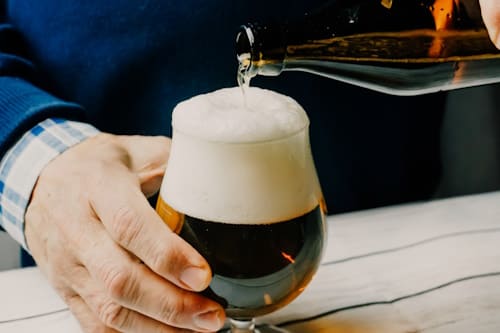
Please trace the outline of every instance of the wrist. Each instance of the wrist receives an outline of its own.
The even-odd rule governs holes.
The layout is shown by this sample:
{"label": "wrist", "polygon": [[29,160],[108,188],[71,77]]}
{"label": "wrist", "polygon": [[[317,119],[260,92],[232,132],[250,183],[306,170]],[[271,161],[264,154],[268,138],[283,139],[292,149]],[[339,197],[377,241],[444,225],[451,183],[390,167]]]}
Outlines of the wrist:
{"label": "wrist", "polygon": [[41,172],[50,161],[70,147],[100,132],[91,125],[55,118],[43,121],[24,134],[11,148],[4,156],[0,162],[0,225],[18,242],[28,250],[24,234],[24,223],[26,210],[34,187]]}

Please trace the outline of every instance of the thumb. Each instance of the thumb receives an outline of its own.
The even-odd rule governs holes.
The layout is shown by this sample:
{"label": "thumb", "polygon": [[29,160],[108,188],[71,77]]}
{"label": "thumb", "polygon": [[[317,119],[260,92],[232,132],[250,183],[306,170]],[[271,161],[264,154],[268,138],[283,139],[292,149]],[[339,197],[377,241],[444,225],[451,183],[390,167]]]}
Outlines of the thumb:
{"label": "thumb", "polygon": [[137,176],[141,185],[142,192],[148,197],[152,196],[159,191],[169,155],[171,142],[169,138],[162,136],[120,136],[119,141],[122,147],[128,152],[129,158],[129,167]]}

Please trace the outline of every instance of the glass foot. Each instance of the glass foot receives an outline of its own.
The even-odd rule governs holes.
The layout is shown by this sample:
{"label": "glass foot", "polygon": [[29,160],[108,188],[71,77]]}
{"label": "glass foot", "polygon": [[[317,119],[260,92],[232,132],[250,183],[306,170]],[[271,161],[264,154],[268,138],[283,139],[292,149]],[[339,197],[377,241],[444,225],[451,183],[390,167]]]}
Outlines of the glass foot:
{"label": "glass foot", "polygon": [[220,332],[222,333],[290,333],[286,330],[272,325],[266,324],[262,324],[256,325],[254,320],[245,321],[239,320],[230,319],[230,328],[229,328]]}

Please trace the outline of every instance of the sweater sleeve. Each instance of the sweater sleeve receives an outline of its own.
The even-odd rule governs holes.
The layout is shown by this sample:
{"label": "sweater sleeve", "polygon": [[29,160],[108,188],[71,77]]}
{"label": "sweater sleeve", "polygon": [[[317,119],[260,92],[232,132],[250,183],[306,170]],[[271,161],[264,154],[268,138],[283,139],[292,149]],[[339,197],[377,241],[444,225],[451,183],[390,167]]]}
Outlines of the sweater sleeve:
{"label": "sweater sleeve", "polygon": [[[26,133],[27,133],[38,124],[48,118],[59,117],[72,120],[81,120],[84,114],[83,108],[76,104],[65,101],[57,97],[45,88],[44,81],[40,76],[30,58],[22,37],[8,21],[5,14],[6,1],[0,0],[0,160],[4,159],[8,150]],[[0,230],[4,229],[0,225]]]}
{"label": "sweater sleeve", "polygon": [[[27,131],[43,120],[53,117],[59,117],[72,120],[80,120],[83,116],[83,110],[79,105],[62,100],[46,89],[43,80],[39,75],[34,64],[30,60],[22,39],[13,26],[0,16],[0,157]],[[0,0],[0,7],[5,3]]]}

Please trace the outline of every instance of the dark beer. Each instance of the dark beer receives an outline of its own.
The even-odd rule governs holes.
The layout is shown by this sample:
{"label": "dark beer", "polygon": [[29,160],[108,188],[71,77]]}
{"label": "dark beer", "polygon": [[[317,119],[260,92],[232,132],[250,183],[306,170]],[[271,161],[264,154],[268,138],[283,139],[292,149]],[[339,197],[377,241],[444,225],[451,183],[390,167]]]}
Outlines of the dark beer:
{"label": "dark beer", "polygon": [[157,207],[157,211],[166,223],[197,250],[207,261],[212,269],[213,277],[211,285],[203,294],[223,304],[229,317],[242,319],[251,318],[271,312],[285,305],[306,287],[318,266],[324,238],[323,215],[319,205],[311,211],[288,220],[267,224],[251,224],[223,223],[205,220],[178,213],[170,207],[160,197]]}
{"label": "dark beer", "polygon": [[291,23],[268,25],[252,23],[242,27],[237,39],[237,52],[240,63],[241,81],[247,81],[255,75],[279,75],[282,71],[293,70],[305,71],[383,92],[399,95],[412,95],[484,84],[500,82],[500,52],[492,43],[482,21],[478,0],[335,0],[307,15],[302,19]]}

